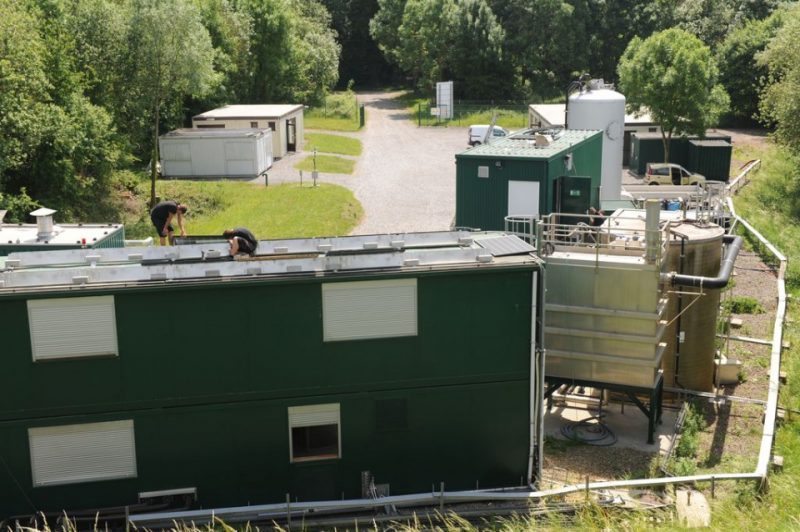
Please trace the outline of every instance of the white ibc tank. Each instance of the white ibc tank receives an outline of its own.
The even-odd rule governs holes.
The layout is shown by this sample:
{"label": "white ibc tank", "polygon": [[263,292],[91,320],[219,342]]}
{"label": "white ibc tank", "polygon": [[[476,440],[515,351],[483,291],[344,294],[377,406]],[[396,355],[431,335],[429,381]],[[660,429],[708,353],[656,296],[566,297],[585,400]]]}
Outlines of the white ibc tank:
{"label": "white ibc tank", "polygon": [[625,109],[625,96],[612,89],[612,85],[606,85],[602,79],[589,81],[587,88],[570,96],[568,104],[568,129],[604,130],[602,156],[601,187],[600,200],[619,200],[621,193],[621,180],[623,152]]}

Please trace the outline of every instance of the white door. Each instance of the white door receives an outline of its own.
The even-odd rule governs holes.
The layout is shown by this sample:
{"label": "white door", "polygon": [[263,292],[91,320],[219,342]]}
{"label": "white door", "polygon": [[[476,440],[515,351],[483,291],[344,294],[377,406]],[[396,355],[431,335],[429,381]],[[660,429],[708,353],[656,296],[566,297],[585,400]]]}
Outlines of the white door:
{"label": "white door", "polygon": [[539,217],[539,182],[533,181],[508,181],[508,215],[512,216],[528,216]]}

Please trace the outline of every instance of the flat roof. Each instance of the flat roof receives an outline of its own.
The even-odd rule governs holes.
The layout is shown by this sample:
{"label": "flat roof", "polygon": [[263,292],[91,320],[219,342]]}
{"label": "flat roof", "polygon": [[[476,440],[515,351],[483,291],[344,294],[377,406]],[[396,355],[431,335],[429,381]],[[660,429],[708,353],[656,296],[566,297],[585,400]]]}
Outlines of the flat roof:
{"label": "flat roof", "polygon": [[223,128],[207,128],[197,129],[183,128],[174,130],[160,136],[160,138],[214,138],[229,137],[238,138],[247,137],[258,138],[271,131],[270,129],[244,128],[233,129]]}
{"label": "flat roof", "polygon": [[517,158],[528,159],[543,159],[548,160],[581,143],[601,133],[600,131],[590,130],[559,130],[556,135],[547,146],[535,146],[535,134],[530,131],[525,131],[514,133],[506,137],[492,138],[489,143],[479,145],[457,154],[456,158],[467,157]]}
{"label": "flat roof", "polygon": [[49,245],[91,245],[102,240],[122,228],[121,224],[107,223],[109,224],[53,224],[53,234],[45,238],[38,238],[38,228],[36,224],[0,224],[0,246],[11,246],[16,245],[23,246],[40,245],[44,248]]}
{"label": "flat roof", "polygon": [[177,246],[86,249],[11,253],[0,266],[0,296],[21,293],[105,290],[166,284],[231,282],[271,278],[284,279],[307,277],[414,274],[440,270],[456,270],[490,268],[536,268],[541,261],[533,255],[534,248],[516,236],[500,232],[447,231],[447,232],[409,233],[260,241],[255,257],[229,257],[227,241]]}
{"label": "flat roof", "polygon": [[[707,131],[703,138],[696,135],[674,135],[672,138],[673,141],[683,139],[690,140],[721,140],[730,141],[732,136],[712,131]],[[637,132],[633,134],[639,139],[655,139],[662,140],[662,133],[641,132]]]}
{"label": "flat roof", "polygon": [[[528,107],[548,122],[547,126],[552,127],[563,127],[564,121],[565,104],[532,104]],[[624,121],[626,125],[653,125],[654,123],[648,111],[638,115],[630,114],[626,113]]]}
{"label": "flat roof", "polygon": [[193,117],[194,120],[227,119],[272,118],[281,118],[298,110],[303,111],[303,105],[299,104],[261,104],[257,105],[228,105],[199,114]]}

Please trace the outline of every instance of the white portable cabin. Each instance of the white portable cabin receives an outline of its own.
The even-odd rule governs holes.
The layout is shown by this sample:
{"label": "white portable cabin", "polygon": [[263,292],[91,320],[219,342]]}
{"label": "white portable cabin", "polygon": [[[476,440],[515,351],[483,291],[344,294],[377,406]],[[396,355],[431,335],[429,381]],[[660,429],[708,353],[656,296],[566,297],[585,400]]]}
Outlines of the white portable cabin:
{"label": "white portable cabin", "polygon": [[232,178],[254,178],[263,174],[272,166],[273,160],[272,132],[267,129],[215,129],[211,130],[195,129],[178,129],[163,135],[159,139],[160,159],[163,176],[173,178],[202,178],[209,177]]}
{"label": "white portable cabin", "polygon": [[297,104],[270,105],[229,105],[205,112],[193,117],[193,128],[204,129],[234,129],[249,128],[270,129],[273,133],[273,156],[278,159],[290,152],[299,151],[304,137],[303,113],[304,109],[303,105]]}
{"label": "white portable cabin", "polygon": [[[629,164],[633,133],[660,133],[661,129],[658,124],[654,122],[649,113],[645,112],[641,115],[625,114],[624,123],[623,152],[623,167]],[[534,128],[560,128],[564,127],[565,104],[530,104],[529,109],[529,127]]]}

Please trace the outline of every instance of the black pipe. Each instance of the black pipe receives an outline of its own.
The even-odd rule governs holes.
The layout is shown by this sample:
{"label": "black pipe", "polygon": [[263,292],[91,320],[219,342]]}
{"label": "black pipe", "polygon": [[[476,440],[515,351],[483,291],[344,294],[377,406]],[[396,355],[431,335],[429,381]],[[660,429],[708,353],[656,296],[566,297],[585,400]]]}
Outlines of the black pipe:
{"label": "black pipe", "polygon": [[734,265],[737,256],[743,244],[743,240],[742,236],[728,235],[723,236],[723,243],[727,245],[724,257],[722,259],[719,272],[716,277],[695,276],[678,274],[674,272],[662,274],[662,281],[676,285],[715,289],[724,287],[728,284]]}

